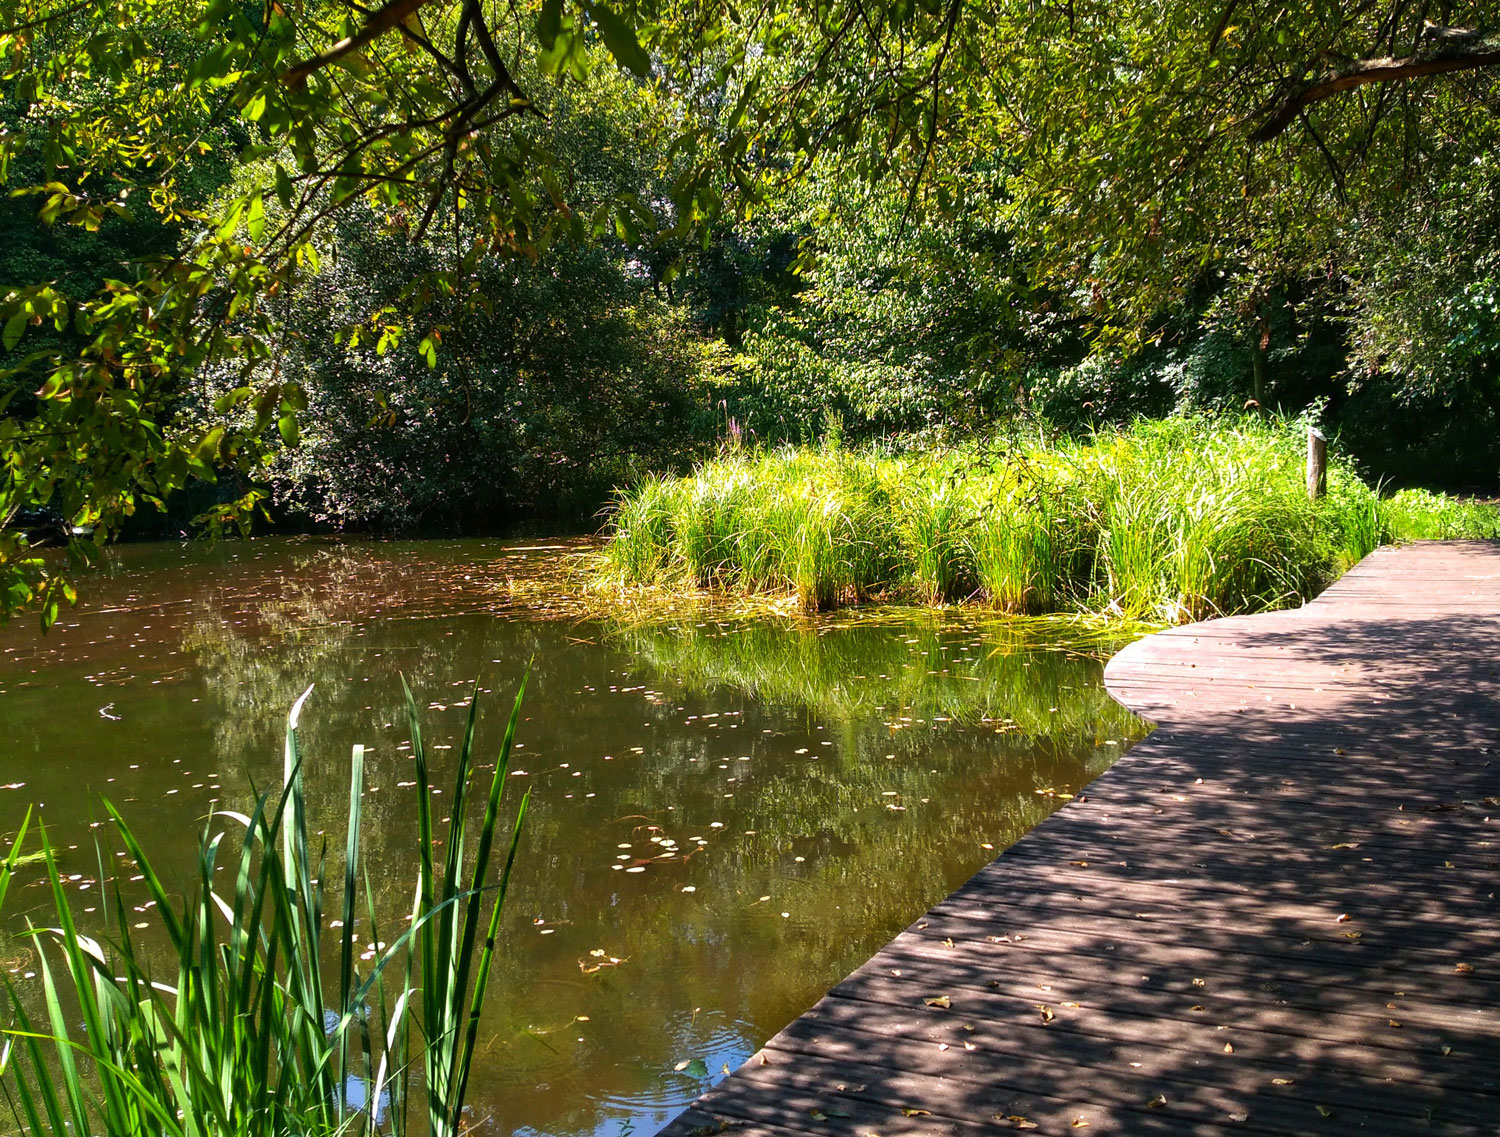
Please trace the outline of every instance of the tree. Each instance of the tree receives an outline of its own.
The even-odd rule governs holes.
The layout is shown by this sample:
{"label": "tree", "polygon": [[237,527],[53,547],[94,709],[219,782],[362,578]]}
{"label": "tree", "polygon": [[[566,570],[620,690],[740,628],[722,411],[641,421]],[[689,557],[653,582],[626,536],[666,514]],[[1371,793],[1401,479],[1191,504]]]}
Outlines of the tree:
{"label": "tree", "polygon": [[[0,182],[37,206],[41,221],[108,235],[151,214],[176,239],[107,273],[95,289],[52,277],[4,281],[0,523],[22,506],[50,502],[103,537],[141,500],[158,501],[190,479],[261,468],[276,447],[294,445],[306,392],[279,369],[286,303],[321,260],[332,217],[362,201],[383,226],[421,240],[443,218],[457,254],[448,265],[414,278],[379,326],[434,364],[442,309],[472,300],[477,265],[491,258],[538,257],[555,241],[615,238],[670,249],[701,240],[721,217],[744,216],[821,162],[847,177],[898,184],[904,223],[925,216],[999,211],[1023,261],[1108,339],[1149,340],[1160,314],[1215,273],[1245,327],[1263,327],[1274,283],[1318,271],[1348,275],[1354,234],[1378,222],[1400,235],[1428,199],[1496,141],[1496,31],[1487,5],[1393,0],[1345,7],[1327,0],[1223,0],[1219,8],[1135,0],[818,0],[794,9],[711,0],[528,0],[392,0],[371,10],[347,0],[11,0],[0,35],[6,127],[0,138]],[[555,99],[601,65],[618,66],[657,108],[663,194],[580,198],[551,151]],[[64,583],[9,529],[0,538],[0,612],[40,595],[46,619]],[[200,376],[228,360],[242,375],[204,414]],[[209,524],[242,522],[259,502],[253,492],[216,509]],[[200,412],[185,429],[178,413],[191,404]]]}
{"label": "tree", "polygon": [[[320,264],[331,219],[354,202],[376,209],[380,224],[421,241],[442,211],[457,254],[447,265],[406,282],[398,313],[361,313],[392,343],[408,338],[433,366],[441,337],[435,313],[459,301],[483,304],[471,285],[484,258],[537,257],[560,235],[580,240],[612,229],[634,238],[647,212],[635,194],[583,202],[560,182],[546,127],[550,95],[602,62],[595,35],[634,72],[650,66],[626,22],[601,5],[522,12],[502,58],[486,11],[476,2],[387,5],[366,19],[355,7],[329,4],[247,6],[227,0],[80,0],[17,0],[0,35],[7,115],[0,141],[0,180],[36,204],[40,222],[109,237],[149,216],[174,239],[91,280],[37,277],[7,280],[0,312],[5,358],[0,384],[0,615],[39,599],[45,624],[69,591],[64,574],[35,554],[19,530],[5,527],[24,506],[51,505],[102,541],[142,501],[158,504],[191,479],[260,470],[277,447],[295,445],[306,392],[280,369],[290,299]],[[205,516],[211,526],[246,522],[261,498],[256,489]],[[200,379],[230,363],[241,380],[210,397]],[[202,184],[205,167],[217,167],[219,192]]]}

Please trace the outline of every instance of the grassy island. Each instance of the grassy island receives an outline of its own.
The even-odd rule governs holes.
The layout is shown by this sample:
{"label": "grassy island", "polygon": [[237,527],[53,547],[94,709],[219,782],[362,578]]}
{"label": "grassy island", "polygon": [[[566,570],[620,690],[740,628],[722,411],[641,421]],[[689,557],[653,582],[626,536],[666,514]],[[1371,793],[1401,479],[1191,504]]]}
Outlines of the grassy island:
{"label": "grassy island", "polygon": [[1051,439],[1042,431],[936,448],[816,446],[726,450],[687,476],[655,479],[620,497],[606,554],[609,572],[619,583],[791,594],[810,612],[873,599],[951,603],[973,601],[1015,614],[1081,611],[1169,622],[1292,604],[1308,598],[1381,543],[1410,536],[1487,536],[1497,531],[1495,510],[1419,492],[1384,499],[1337,453],[1330,460],[1327,495],[1310,501],[1304,479],[1305,422],[1280,418],[1176,416],[1076,438]]}

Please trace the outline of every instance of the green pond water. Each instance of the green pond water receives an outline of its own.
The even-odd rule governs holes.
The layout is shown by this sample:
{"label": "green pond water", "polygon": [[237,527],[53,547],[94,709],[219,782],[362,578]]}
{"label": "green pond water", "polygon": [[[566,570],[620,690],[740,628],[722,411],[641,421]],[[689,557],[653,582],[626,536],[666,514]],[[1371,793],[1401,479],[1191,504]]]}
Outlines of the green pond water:
{"label": "green pond water", "polygon": [[[480,753],[495,754],[519,674],[534,659],[510,786],[534,788],[469,1102],[487,1133],[648,1135],[918,916],[1110,765],[1145,729],[1104,694],[1099,676],[1110,646],[964,614],[916,612],[795,621],[716,618],[685,608],[678,621],[629,626],[542,618],[509,600],[507,581],[547,576],[567,550],[545,542],[434,541],[343,544],[311,539],[266,539],[207,547],[171,545],[121,547],[47,637],[28,620],[0,629],[0,839],[14,832],[28,804],[37,807],[63,857],[76,908],[88,914],[101,887],[96,837],[106,796],[133,822],[158,866],[188,866],[212,809],[240,809],[280,778],[283,718],[297,694],[316,683],[302,718],[311,821],[340,849],[351,744],[367,746],[366,859],[381,903],[402,911],[415,868],[412,773],[398,677],[404,672],[426,711],[425,735],[440,763],[462,729],[473,683],[481,685]],[[27,881],[12,892],[0,938],[0,965],[25,987],[36,962],[15,929],[47,913],[42,887]]]}

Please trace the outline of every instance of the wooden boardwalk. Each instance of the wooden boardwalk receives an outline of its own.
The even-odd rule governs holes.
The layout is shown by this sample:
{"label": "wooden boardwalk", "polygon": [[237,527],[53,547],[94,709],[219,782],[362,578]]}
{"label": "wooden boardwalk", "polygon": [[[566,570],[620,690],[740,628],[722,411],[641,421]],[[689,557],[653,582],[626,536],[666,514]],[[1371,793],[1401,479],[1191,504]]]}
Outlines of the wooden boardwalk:
{"label": "wooden boardwalk", "polygon": [[1303,610],[1212,621],[1155,634],[1123,651],[1105,670],[1109,691],[1160,728],[1066,806],[903,933],[665,1130],[667,1137],[724,1133],[833,1137],[982,1134],[1017,1128],[1049,1133],[1500,1134],[1500,633],[1500,544],[1446,541],[1378,551]]}

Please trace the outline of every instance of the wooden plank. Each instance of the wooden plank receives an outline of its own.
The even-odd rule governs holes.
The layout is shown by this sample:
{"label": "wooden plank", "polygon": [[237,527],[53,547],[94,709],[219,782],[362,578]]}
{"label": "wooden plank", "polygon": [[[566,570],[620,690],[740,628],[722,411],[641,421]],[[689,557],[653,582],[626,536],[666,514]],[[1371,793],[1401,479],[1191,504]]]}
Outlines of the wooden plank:
{"label": "wooden plank", "polygon": [[1105,670],[1109,692],[1159,728],[1055,814],[910,927],[666,1130],[671,1137],[744,1130],[773,1137],[813,1134],[968,1137],[1023,1125],[1047,1132],[1182,1134],[1330,1132],[1484,1134],[1500,1133],[1500,603],[1500,545],[1489,542],[1428,542],[1377,551],[1304,609],[1173,628],[1124,649]]}

